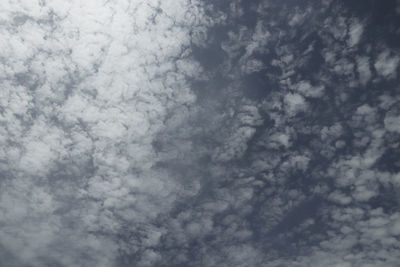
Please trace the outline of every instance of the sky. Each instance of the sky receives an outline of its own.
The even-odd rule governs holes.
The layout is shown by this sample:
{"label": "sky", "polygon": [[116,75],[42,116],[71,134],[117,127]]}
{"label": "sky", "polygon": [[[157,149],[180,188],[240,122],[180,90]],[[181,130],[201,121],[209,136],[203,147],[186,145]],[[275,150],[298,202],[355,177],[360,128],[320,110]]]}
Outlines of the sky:
{"label": "sky", "polygon": [[400,0],[309,0],[157,0],[1,0],[0,5],[0,267],[143,267],[147,266],[174,267],[315,267],[399,267],[400,256]]}

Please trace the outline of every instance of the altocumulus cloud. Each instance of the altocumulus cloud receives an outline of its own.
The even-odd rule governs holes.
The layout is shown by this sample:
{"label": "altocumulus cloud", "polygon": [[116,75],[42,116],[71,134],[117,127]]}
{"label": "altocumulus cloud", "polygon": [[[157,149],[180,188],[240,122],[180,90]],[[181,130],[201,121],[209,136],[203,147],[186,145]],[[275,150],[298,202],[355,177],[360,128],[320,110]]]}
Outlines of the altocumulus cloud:
{"label": "altocumulus cloud", "polygon": [[399,160],[400,124],[399,66],[400,62],[399,2],[325,0],[308,2],[267,0],[202,1],[198,0],[136,1],[48,1],[9,0],[0,2],[0,145],[0,266],[102,266],[106,267],[139,266],[321,266],[338,267],[397,266],[400,259],[400,164]]}
{"label": "altocumulus cloud", "polygon": [[151,145],[158,133],[164,129],[167,116],[176,108],[193,105],[195,98],[188,84],[188,79],[201,75],[201,67],[190,56],[190,45],[202,41],[208,21],[204,17],[201,3],[194,1],[3,1],[0,5],[1,27],[1,149],[1,242],[7,253],[1,256],[2,267],[17,261],[23,266],[114,266],[122,255],[141,254],[139,265],[148,265],[160,257],[150,248],[156,245],[162,232],[148,224],[157,216],[168,211],[182,190],[182,185],[167,173],[152,168],[159,158]]}

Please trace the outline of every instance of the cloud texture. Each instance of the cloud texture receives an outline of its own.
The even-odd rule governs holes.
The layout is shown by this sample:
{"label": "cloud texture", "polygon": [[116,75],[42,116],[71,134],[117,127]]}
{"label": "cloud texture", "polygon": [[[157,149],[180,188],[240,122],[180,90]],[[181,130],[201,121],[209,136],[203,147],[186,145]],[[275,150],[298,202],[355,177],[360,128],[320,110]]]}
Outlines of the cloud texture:
{"label": "cloud texture", "polygon": [[385,4],[370,0],[358,4],[335,0],[301,2],[268,0],[246,1],[202,1],[198,0],[136,1],[47,1],[9,0],[0,2],[0,215],[0,266],[116,266],[331,266],[396,266],[400,259],[400,160],[400,90],[398,85],[400,57],[398,0]]}

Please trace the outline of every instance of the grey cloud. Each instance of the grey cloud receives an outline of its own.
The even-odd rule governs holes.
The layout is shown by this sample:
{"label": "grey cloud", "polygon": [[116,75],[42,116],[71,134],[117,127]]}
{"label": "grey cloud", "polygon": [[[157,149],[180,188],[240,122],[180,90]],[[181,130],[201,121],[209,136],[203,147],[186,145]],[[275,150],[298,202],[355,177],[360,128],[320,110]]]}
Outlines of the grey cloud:
{"label": "grey cloud", "polygon": [[[94,1],[63,3],[55,1],[39,3],[26,1],[17,5],[11,2],[4,3],[6,8],[2,13],[6,21],[2,26],[2,31],[8,40],[2,43],[3,68],[7,69],[2,78],[2,120],[5,126],[2,136],[2,144],[5,148],[2,154],[2,172],[8,173],[2,184],[2,221],[1,242],[24,263],[34,266],[58,265],[63,266],[114,266],[122,252],[128,255],[143,251],[143,266],[147,266],[160,257],[149,248],[158,244],[158,239],[150,236],[154,231],[150,225],[142,231],[153,241],[138,243],[134,238],[138,230],[135,225],[148,224],[160,214],[168,211],[183,189],[176,179],[165,172],[150,170],[159,161],[152,145],[158,132],[165,127],[164,122],[172,108],[193,103],[195,97],[188,87],[188,78],[197,76],[200,66],[188,56],[191,30],[201,33],[208,22],[202,14],[202,4],[193,2],[133,3],[128,1],[119,3]],[[126,233],[127,238],[118,239]]]}
{"label": "grey cloud", "polygon": [[12,266],[299,266],[395,266],[399,260],[399,166],[397,158],[399,145],[397,72],[398,53],[394,6],[367,1],[363,7],[342,1],[285,2],[272,0],[223,2],[219,1],[67,1],[36,1],[5,2],[1,15],[0,29],[5,37],[1,42],[0,153],[0,262]]}

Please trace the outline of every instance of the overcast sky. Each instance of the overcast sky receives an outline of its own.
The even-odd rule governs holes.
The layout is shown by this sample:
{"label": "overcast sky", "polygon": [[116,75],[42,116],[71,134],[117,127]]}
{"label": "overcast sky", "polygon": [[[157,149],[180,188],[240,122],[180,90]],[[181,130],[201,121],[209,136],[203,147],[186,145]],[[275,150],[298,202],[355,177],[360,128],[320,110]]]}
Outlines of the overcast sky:
{"label": "overcast sky", "polygon": [[237,267],[399,267],[400,256],[400,0],[358,0],[157,0],[0,0],[0,267],[11,267]]}

